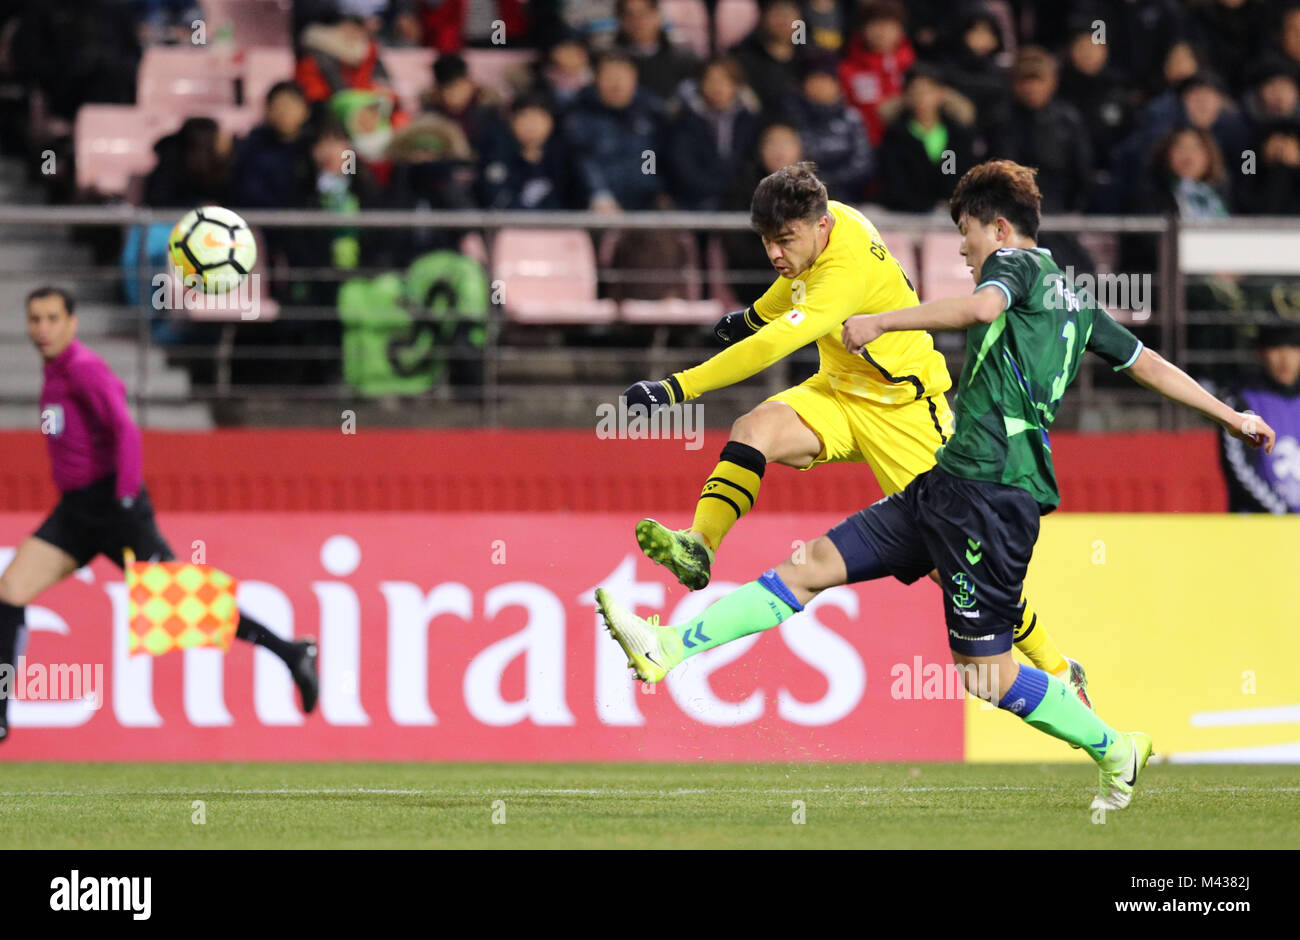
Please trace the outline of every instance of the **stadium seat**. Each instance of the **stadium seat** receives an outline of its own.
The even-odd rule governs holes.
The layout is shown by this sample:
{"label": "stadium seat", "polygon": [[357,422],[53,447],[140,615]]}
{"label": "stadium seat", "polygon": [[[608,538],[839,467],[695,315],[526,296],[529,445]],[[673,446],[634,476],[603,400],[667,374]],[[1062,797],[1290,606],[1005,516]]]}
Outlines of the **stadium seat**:
{"label": "stadium seat", "polygon": [[420,94],[433,85],[431,68],[436,55],[433,49],[425,48],[383,48],[380,53],[381,61],[388,74],[390,82],[404,109],[413,112],[420,111]]}
{"label": "stadium seat", "polygon": [[230,29],[232,42],[239,48],[270,47],[291,48],[292,32],[291,26],[292,0],[200,0],[210,42],[226,28]]}
{"label": "stadium seat", "polygon": [[711,49],[708,12],[703,0],[663,0],[660,9],[663,20],[672,41],[691,49],[701,59],[707,58],[710,54]]}
{"label": "stadium seat", "polygon": [[244,137],[263,119],[263,109],[259,107],[227,107],[203,110],[200,114],[214,118],[221,128],[236,138]]}
{"label": "stadium seat", "polygon": [[242,76],[242,98],[245,107],[262,110],[267,92],[278,82],[292,79],[295,71],[295,60],[291,49],[270,48],[258,47],[245,52]]}
{"label": "stadium seat", "polygon": [[924,235],[921,245],[921,282],[919,288],[920,299],[925,302],[958,294],[969,294],[972,288],[971,276],[964,258],[959,253],[961,236],[954,233],[939,233],[931,232]]}
{"label": "stadium seat", "polygon": [[216,51],[182,47],[148,46],[142,56],[137,79],[137,104],[152,111],[165,109],[184,116],[215,106],[235,106],[235,79],[239,70],[228,56]]}
{"label": "stadium seat", "polygon": [[759,9],[756,0],[718,0],[715,17],[719,50],[728,50],[739,42],[757,26],[759,21]]}
{"label": "stadium seat", "polygon": [[598,299],[595,257],[590,236],[583,230],[502,229],[496,236],[493,246],[493,279],[503,283],[507,319],[523,323],[608,323],[615,319],[618,307],[612,300]]}
{"label": "stadium seat", "polygon": [[688,300],[673,298],[663,300],[623,300],[619,306],[620,314],[625,321],[633,323],[658,324],[714,324],[725,312],[720,300]]}
{"label": "stadium seat", "polygon": [[147,174],[157,161],[153,146],[157,139],[176,130],[180,125],[182,118],[170,112],[160,112],[125,105],[87,104],[78,109],[74,131],[74,146],[78,188],[98,191],[102,195],[120,196],[126,194],[133,178]]}
{"label": "stadium seat", "polygon": [[889,252],[899,263],[908,277],[916,286],[916,277],[918,269],[916,237],[912,233],[882,231],[880,234]]}
{"label": "stadium seat", "polygon": [[[536,59],[536,54],[532,49],[467,49],[462,53],[470,77],[476,84],[493,92],[505,99],[513,97],[514,87],[510,79],[512,73],[521,70]],[[431,84],[429,72],[426,67],[425,86]]]}

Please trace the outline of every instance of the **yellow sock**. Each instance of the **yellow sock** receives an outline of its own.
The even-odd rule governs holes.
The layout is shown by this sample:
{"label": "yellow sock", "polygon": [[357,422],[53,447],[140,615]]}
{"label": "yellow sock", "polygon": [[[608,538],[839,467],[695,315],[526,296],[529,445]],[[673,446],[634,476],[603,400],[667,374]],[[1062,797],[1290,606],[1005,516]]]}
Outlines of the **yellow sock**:
{"label": "yellow sock", "polygon": [[1038,623],[1038,616],[1026,599],[1022,597],[1024,608],[1021,621],[1015,628],[1014,643],[1016,649],[1029,658],[1033,665],[1051,675],[1055,675],[1067,669],[1068,665],[1063,655],[1043,626]]}
{"label": "yellow sock", "polygon": [[740,517],[753,508],[767,461],[760,451],[748,445],[729,441],[720,455],[720,461],[704,485],[696,510],[691,529],[704,537],[710,548],[716,551],[725,536]]}

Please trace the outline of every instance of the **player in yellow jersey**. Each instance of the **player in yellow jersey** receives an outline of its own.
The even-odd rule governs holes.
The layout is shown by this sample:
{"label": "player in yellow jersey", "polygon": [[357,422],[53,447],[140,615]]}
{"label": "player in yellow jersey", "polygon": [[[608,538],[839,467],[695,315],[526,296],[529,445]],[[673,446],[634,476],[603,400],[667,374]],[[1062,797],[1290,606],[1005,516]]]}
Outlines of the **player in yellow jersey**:
{"label": "player in yellow jersey", "polygon": [[[944,394],[952,385],[944,360],[926,331],[886,332],[859,356],[849,354],[839,337],[847,317],[909,307],[920,303],[913,286],[871,222],[856,209],[829,199],[810,162],[787,166],[763,179],[752,197],[751,220],[779,277],[751,307],[725,316],[715,330],[729,348],[699,365],[657,381],[641,381],[624,392],[627,408],[676,405],[751,377],[809,343],[817,342],[821,367],[811,378],[764,401],[735,422],[718,464],[705,482],[690,529],[674,530],[647,518],[636,526],[637,540],[646,556],[668,568],[686,588],[696,590],[708,585],[712,563],[726,533],[754,506],[767,462],[807,469],[831,461],[867,462],[886,495],[899,492],[915,477],[935,466],[935,452],[952,432],[952,415]],[[1021,621],[1015,632],[1016,647],[1040,669],[1067,679],[1083,701],[1089,704],[1083,667],[1062,655],[1024,600]]]}

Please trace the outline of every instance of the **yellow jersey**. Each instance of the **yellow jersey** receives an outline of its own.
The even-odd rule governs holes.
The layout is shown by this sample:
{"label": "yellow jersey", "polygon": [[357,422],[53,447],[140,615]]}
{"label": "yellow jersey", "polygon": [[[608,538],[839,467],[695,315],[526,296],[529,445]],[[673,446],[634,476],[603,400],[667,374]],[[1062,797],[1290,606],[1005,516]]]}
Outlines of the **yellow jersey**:
{"label": "yellow jersey", "polygon": [[943,357],[934,347],[931,335],[923,331],[889,332],[872,342],[862,356],[851,355],[840,340],[843,321],[852,315],[880,313],[915,305],[920,302],[904,271],[888,251],[877,229],[860,211],[834,200],[827,204],[834,221],[826,247],[805,272],[794,280],[779,276],[752,308],[765,323],[758,331],[697,366],[675,374],[686,400],[739,382],[759,372],[815,340],[820,356],[819,372],[826,375],[832,390],[883,404],[900,404],[947,391],[952,383]]}

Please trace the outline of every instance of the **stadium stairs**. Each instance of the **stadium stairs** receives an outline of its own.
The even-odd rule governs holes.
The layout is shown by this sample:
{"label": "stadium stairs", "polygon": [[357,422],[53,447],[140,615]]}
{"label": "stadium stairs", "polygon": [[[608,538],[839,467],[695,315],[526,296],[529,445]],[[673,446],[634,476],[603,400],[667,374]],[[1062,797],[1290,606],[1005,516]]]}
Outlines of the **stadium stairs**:
{"label": "stadium stairs", "polygon": [[[0,226],[0,309],[5,315],[0,330],[0,428],[29,428],[37,426],[38,398],[42,380],[42,365],[26,339],[22,315],[26,294],[42,284],[64,285],[73,282],[78,302],[79,338],[101,355],[126,384],[128,400],[133,406],[141,392],[153,398],[144,417],[148,427],[175,430],[205,430],[214,426],[210,407],[190,400],[190,380],[185,370],[169,366],[161,349],[150,345],[141,364],[139,360],[135,316],[117,300],[116,271],[111,279],[87,280],[83,272],[95,270],[91,247],[74,243],[66,227]],[[20,159],[0,159],[0,203],[28,205],[45,203],[43,187],[28,180]]]}

